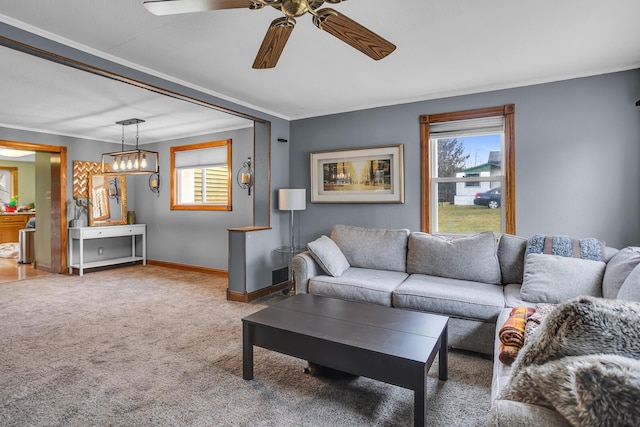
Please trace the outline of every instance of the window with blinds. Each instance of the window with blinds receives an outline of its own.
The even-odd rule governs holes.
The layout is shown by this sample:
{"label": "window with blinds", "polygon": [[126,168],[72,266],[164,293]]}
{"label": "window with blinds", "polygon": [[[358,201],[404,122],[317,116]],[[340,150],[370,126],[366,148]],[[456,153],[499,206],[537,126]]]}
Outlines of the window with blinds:
{"label": "window with blinds", "polygon": [[172,171],[171,194],[171,209],[184,210],[231,210],[231,175],[230,171],[231,159],[231,140],[226,140],[175,147],[171,147],[171,167]]}
{"label": "window with blinds", "polygon": [[486,231],[515,234],[514,135],[514,104],[497,107],[421,116],[422,168],[421,172],[422,196],[421,230],[429,233],[450,234],[471,234]]}

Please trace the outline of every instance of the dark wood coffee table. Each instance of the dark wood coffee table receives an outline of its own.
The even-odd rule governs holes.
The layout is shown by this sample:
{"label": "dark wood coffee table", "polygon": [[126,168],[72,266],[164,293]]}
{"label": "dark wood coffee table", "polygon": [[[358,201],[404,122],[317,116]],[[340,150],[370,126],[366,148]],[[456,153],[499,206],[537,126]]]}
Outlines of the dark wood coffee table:
{"label": "dark wood coffee table", "polygon": [[414,426],[424,426],[426,418],[426,403],[427,373],[439,351],[439,380],[447,381],[447,331],[448,317],[305,294],[298,294],[243,318],[243,378],[247,380],[253,379],[253,345],[258,346],[352,374],[360,375],[409,389],[414,390]]}

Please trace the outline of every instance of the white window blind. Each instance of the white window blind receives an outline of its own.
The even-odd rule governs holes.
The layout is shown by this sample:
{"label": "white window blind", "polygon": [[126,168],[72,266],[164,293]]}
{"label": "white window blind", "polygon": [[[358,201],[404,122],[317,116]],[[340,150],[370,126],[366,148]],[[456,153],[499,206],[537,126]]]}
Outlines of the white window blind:
{"label": "white window blind", "polygon": [[433,123],[429,124],[429,130],[430,138],[435,139],[457,137],[471,135],[482,135],[500,133],[504,132],[504,116],[493,116],[491,117],[452,121]]}
{"label": "white window blind", "polygon": [[222,146],[220,147],[206,148],[202,149],[179,151],[175,151],[174,164],[174,169],[192,169],[198,167],[207,167],[215,165],[227,165],[227,146]]}

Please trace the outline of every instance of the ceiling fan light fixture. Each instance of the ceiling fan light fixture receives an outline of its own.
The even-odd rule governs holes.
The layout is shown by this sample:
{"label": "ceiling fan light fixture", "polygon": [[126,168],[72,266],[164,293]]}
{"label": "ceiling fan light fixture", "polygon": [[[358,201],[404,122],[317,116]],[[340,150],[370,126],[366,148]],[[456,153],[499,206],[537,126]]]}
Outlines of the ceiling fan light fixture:
{"label": "ceiling fan light fixture", "polygon": [[310,9],[310,7],[307,0],[283,0],[282,2],[281,9],[284,14],[290,17],[298,17],[307,13]]}
{"label": "ceiling fan light fixture", "polygon": [[316,26],[351,46],[374,60],[379,60],[389,55],[396,49],[395,45],[357,22],[329,8],[318,10],[325,2],[331,4],[339,4],[346,0],[148,0],[143,2],[145,7],[153,13],[160,15],[239,8],[258,9],[269,6],[280,10],[285,16],[272,22],[265,36],[252,66],[255,69],[267,69],[275,67],[295,24],[294,18],[309,13],[313,16],[313,21]]}

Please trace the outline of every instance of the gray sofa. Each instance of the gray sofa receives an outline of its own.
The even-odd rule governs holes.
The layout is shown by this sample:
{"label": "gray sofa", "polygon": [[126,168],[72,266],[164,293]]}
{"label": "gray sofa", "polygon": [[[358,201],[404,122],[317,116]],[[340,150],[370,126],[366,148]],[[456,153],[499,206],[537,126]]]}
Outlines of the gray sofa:
{"label": "gray sofa", "polygon": [[566,419],[550,408],[499,398],[510,377],[511,368],[498,360],[499,341],[497,332],[507,319],[513,306],[533,306],[538,302],[561,302],[582,294],[608,298],[619,298],[624,292],[620,287],[633,270],[637,286],[628,299],[638,301],[640,297],[640,270],[634,270],[640,263],[640,255],[634,247],[620,250],[603,246],[599,249],[602,261],[591,263],[569,258],[532,254],[525,256],[528,240],[518,236],[483,233],[475,236],[452,239],[445,239],[404,229],[398,230],[373,229],[335,225],[330,239],[324,236],[308,245],[311,250],[297,255],[292,262],[297,292],[307,293],[427,312],[449,316],[449,343],[451,347],[488,354],[496,354],[493,375],[491,421],[496,426],[568,425]]}
{"label": "gray sofa", "polygon": [[491,232],[482,233],[475,236],[449,240],[404,229],[396,230],[376,229],[337,225],[331,231],[331,239],[346,258],[348,267],[338,275],[327,274],[310,250],[294,257],[292,264],[297,292],[313,294],[415,310],[449,316],[449,343],[451,347],[492,355],[497,318],[505,307],[512,307],[519,298],[519,291],[523,278],[523,267],[526,239],[505,234],[499,239]]}
{"label": "gray sofa", "polygon": [[[607,249],[606,265],[602,279],[600,289],[596,290],[596,296],[605,298],[594,298],[594,304],[611,305],[614,317],[630,308],[636,311],[630,318],[631,332],[621,330],[611,318],[601,324],[597,323],[600,314],[587,312],[586,318],[566,320],[566,331],[558,338],[559,343],[551,345],[557,350],[567,349],[569,354],[584,357],[592,355],[605,356],[609,353],[630,357],[637,360],[640,355],[640,344],[638,340],[640,329],[637,321],[640,308],[640,280],[640,248],[628,247],[619,251],[614,249]],[[494,347],[495,352],[492,387],[491,425],[508,427],[541,426],[570,426],[568,420],[555,410],[545,406],[506,399],[503,394],[508,394],[513,368],[518,360],[511,366],[501,362],[497,356],[500,348],[500,339],[496,332]],[[497,319],[496,331],[508,320],[511,308],[505,308]],[[630,388],[635,395],[631,398],[635,404],[640,393],[637,378],[628,378],[629,383],[636,383]],[[514,299],[509,303],[519,306],[534,307],[535,303],[521,299]],[[557,303],[573,304],[580,297],[565,301],[560,290],[555,294]],[[615,421],[599,419],[597,425],[619,425]],[[629,418],[632,414],[626,414],[625,425],[636,425]],[[541,340],[531,337],[530,347],[539,344]],[[593,321],[597,324],[587,333],[580,333],[584,329],[589,327]],[[617,384],[618,391],[631,396],[630,392]],[[591,338],[599,343],[602,348],[592,347]],[[637,421],[639,416],[637,410],[632,419]],[[617,343],[620,349],[614,350],[612,343]],[[553,357],[560,364],[564,361],[559,357]],[[556,288],[563,288],[562,283],[558,282]],[[602,393],[614,393],[611,388]],[[582,410],[590,405],[580,405]],[[625,411],[618,405],[617,411]],[[573,386],[580,389],[577,381]],[[598,407],[597,411],[603,411],[602,407]],[[579,312],[586,313],[582,307]],[[617,397],[611,397],[614,402]]]}

